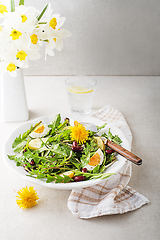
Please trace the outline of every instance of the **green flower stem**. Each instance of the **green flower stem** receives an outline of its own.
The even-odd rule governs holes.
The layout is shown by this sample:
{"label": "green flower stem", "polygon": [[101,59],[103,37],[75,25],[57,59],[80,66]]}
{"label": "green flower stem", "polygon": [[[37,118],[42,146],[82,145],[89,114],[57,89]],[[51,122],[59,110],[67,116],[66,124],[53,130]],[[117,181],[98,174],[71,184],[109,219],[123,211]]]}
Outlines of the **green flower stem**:
{"label": "green flower stem", "polygon": [[14,0],[11,0],[11,12],[14,12],[15,10],[15,4]]}
{"label": "green flower stem", "polygon": [[38,22],[38,24],[47,24],[47,22]]}
{"label": "green flower stem", "polygon": [[24,5],[24,0],[20,0],[19,2],[19,6],[22,5]]}

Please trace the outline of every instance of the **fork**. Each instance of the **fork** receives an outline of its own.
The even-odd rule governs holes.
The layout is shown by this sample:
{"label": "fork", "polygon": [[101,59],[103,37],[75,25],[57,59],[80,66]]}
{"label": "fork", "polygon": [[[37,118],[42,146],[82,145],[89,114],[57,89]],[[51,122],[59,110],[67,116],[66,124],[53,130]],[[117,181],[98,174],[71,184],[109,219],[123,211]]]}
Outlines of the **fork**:
{"label": "fork", "polygon": [[[108,146],[116,152],[123,156],[124,157],[128,160],[137,165],[141,165],[142,163],[142,159],[137,156],[131,152],[121,146],[117,144],[112,141],[105,138],[104,144]],[[94,132],[98,132],[97,128],[94,124],[85,122],[81,122],[85,127],[87,129]]]}

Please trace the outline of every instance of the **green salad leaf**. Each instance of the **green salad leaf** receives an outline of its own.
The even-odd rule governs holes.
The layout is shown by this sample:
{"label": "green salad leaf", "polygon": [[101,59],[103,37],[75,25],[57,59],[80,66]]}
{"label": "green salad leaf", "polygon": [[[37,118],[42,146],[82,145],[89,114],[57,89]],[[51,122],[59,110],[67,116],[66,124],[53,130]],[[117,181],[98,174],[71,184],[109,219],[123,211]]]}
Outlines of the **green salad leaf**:
{"label": "green salad leaf", "polygon": [[24,141],[26,141],[26,140],[29,135],[35,128],[41,124],[41,120],[39,123],[35,124],[35,126],[31,126],[30,129],[25,132],[21,135],[21,134],[16,138],[12,144],[12,148],[14,149],[14,152],[21,152],[21,151],[23,148],[25,144]]}
{"label": "green salad leaf", "polygon": [[109,127],[109,129],[108,134],[104,133],[101,135],[103,136],[117,144],[121,144],[122,142],[122,140],[118,137],[120,136],[116,135],[114,136],[111,132]]}

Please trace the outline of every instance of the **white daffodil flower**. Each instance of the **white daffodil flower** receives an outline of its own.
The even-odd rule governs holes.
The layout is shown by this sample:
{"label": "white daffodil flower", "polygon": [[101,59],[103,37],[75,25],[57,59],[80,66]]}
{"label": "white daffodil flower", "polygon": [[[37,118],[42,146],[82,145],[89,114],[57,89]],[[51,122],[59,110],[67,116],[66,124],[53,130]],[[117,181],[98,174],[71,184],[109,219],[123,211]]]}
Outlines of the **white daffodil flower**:
{"label": "white daffodil flower", "polygon": [[53,39],[55,42],[55,48],[59,51],[61,51],[63,47],[63,38],[67,38],[71,36],[72,35],[68,30],[64,29],[58,29],[60,30],[56,30],[54,33],[55,35]]}
{"label": "white daffodil flower", "polygon": [[16,72],[18,68],[29,68],[29,60],[36,60],[40,58],[39,50],[42,45],[45,44],[45,60],[48,54],[50,56],[55,56],[54,49],[61,51],[63,47],[63,39],[72,36],[70,32],[64,29],[61,29],[65,21],[65,17],[62,17],[58,14],[53,14],[53,10],[50,3],[45,6],[40,13],[36,8],[30,7],[25,7],[22,0],[18,3],[22,4],[14,8],[14,1],[6,0],[0,0],[0,17],[4,17],[4,21],[0,25],[0,64],[1,70],[9,72],[12,76],[16,76]]}
{"label": "white daffodil flower", "polygon": [[0,0],[0,18],[3,18],[7,16],[7,14],[10,10],[10,0]]}
{"label": "white daffodil flower", "polygon": [[[47,55],[52,56],[56,55],[55,54],[53,50],[54,49],[59,50],[57,51],[61,51],[63,47],[63,38],[66,38],[71,36],[71,34],[68,30],[62,29],[57,30],[53,31],[52,29],[46,27],[44,30],[43,35],[43,41],[45,41],[45,60],[47,60]],[[41,33],[42,35],[42,32]]]}
{"label": "white daffodil flower", "polygon": [[31,6],[27,7],[23,5],[21,5],[16,7],[15,8],[15,12],[20,13],[18,14],[25,15],[27,17],[31,15],[34,16],[38,14],[39,12],[39,10]]}
{"label": "white daffodil flower", "polygon": [[49,3],[46,13],[42,21],[45,22],[47,22],[47,25],[54,30],[59,30],[57,29],[61,28],[64,23],[66,18],[64,17],[60,17],[60,15],[58,14],[53,14],[53,9],[51,9],[51,4]]}
{"label": "white daffodil flower", "polygon": [[18,64],[20,64],[22,68],[28,68],[29,66],[29,60],[36,60],[40,58],[40,54],[38,53],[37,49],[33,49],[29,47],[31,46],[26,46],[26,45],[22,43],[18,43],[17,41],[16,53],[15,51],[15,57],[17,58],[20,63]]}
{"label": "white daffodil flower", "polygon": [[5,62],[5,60],[6,56],[10,56],[12,58],[12,62],[14,60],[16,60],[17,66],[21,68],[28,68],[29,66],[29,60],[36,60],[40,58],[40,55],[37,50],[33,49],[28,46],[27,46],[23,43],[14,41],[10,43],[8,49],[5,51],[4,56],[2,54],[2,60],[3,58]]}
{"label": "white daffodil flower", "polygon": [[53,50],[55,47],[55,43],[52,37],[50,38],[48,38],[47,42],[45,44],[45,60],[47,60],[47,55],[52,56],[56,55],[55,54]]}
{"label": "white daffodil flower", "polygon": [[[25,28],[23,28],[23,24],[22,21],[21,16],[17,14],[13,14],[12,18],[12,22],[8,21],[10,20],[8,19],[2,23],[4,25],[1,27],[0,36],[0,45],[2,44],[4,48],[5,49],[9,48],[7,47],[8,43],[14,44],[14,42],[17,42],[25,44],[27,46],[32,45],[29,47],[33,48],[37,48],[35,49],[38,50],[40,49],[40,46],[37,45],[37,47],[33,46],[35,45],[35,39],[32,33],[33,32],[34,26],[32,26],[32,30],[30,27],[28,29],[25,25]],[[30,31],[31,29],[32,31]],[[32,44],[33,42],[34,44]]]}
{"label": "white daffodil flower", "polygon": [[34,29],[37,23],[37,19],[36,16],[39,11],[36,8],[32,7],[26,7],[23,5],[21,5],[15,8],[15,13],[19,15],[21,18],[21,24],[22,22],[21,27],[26,30],[24,31],[31,32],[34,30]]}
{"label": "white daffodil flower", "polygon": [[55,47],[55,42],[53,40],[52,36],[50,34],[50,29],[45,25],[47,24],[39,24],[35,30],[34,31],[35,34],[39,40],[39,44],[41,47],[44,42],[45,44],[45,61],[47,56],[47,55],[52,56],[54,56],[55,55],[53,51],[53,50]]}
{"label": "white daffodil flower", "polygon": [[10,40],[9,32],[11,31],[7,31],[1,24],[0,26],[0,48],[2,48],[4,50],[8,48],[8,44]]}
{"label": "white daffodil flower", "polygon": [[59,14],[53,14],[53,9],[51,9],[51,5],[49,3],[48,9],[43,19],[42,20],[42,24],[39,24],[37,29],[39,38],[43,41],[45,41],[45,60],[47,60],[47,55],[52,56],[56,55],[55,54],[53,50],[54,48],[58,50],[59,51],[61,51],[63,47],[63,38],[67,38],[67,37],[71,36],[71,33],[68,31],[64,29],[61,29],[65,21],[65,18],[60,16]]}
{"label": "white daffodil flower", "polygon": [[[18,31],[19,33],[20,34],[28,32],[29,33],[33,31],[35,27],[36,22],[36,17],[34,20],[32,17],[27,19],[27,20],[23,20],[23,18],[25,19],[25,17],[24,17],[22,18],[21,14],[20,14],[16,12],[12,12],[9,18],[5,19],[5,20],[2,24],[6,29],[10,29],[12,31]],[[33,24],[32,25],[31,21],[34,21],[35,23]]]}
{"label": "white daffodil flower", "polygon": [[11,76],[15,77],[17,74],[17,69],[21,67],[18,61],[13,54],[12,54],[5,56],[2,61],[2,58],[1,60],[0,69],[1,73],[5,73],[8,72]]}

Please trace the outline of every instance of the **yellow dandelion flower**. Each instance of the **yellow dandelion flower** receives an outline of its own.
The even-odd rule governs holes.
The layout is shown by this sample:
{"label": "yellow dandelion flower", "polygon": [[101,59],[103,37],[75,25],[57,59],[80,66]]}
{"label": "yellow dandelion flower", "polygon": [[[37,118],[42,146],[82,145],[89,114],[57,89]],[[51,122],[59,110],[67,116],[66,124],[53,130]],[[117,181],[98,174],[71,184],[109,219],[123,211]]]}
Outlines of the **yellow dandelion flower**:
{"label": "yellow dandelion flower", "polygon": [[28,189],[27,185],[25,188],[23,188],[17,192],[20,195],[15,197],[17,197],[16,202],[20,208],[24,208],[23,209],[32,207],[36,205],[38,203],[36,202],[39,198],[36,191],[35,191],[33,187],[29,187]]}
{"label": "yellow dandelion flower", "polygon": [[88,140],[89,131],[85,129],[85,127],[81,124],[76,121],[75,122],[75,126],[71,126],[70,128],[71,132],[71,138],[73,141],[77,141],[78,143],[82,144],[86,142],[86,140]]}

